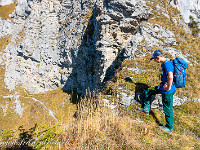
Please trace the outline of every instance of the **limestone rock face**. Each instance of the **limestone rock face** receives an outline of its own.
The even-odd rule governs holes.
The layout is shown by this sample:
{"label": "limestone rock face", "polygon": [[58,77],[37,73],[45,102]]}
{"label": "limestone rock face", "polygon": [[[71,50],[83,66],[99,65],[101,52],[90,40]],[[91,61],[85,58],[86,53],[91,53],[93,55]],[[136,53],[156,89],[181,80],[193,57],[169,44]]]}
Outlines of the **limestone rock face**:
{"label": "limestone rock face", "polygon": [[[151,9],[147,7],[143,1],[117,1],[113,1],[105,2],[103,7],[101,7],[101,3],[94,6],[93,14],[90,19],[87,25],[86,31],[82,37],[80,46],[75,50],[78,54],[75,54],[70,47],[65,44],[65,51],[70,57],[71,63],[72,69],[73,67],[72,73],[65,84],[64,89],[76,89],[80,93],[84,93],[84,95],[86,91],[92,91],[100,87],[112,76],[113,70],[116,65],[118,60],[118,56],[123,52],[123,48],[130,40],[137,27],[141,20],[146,19],[150,16]],[[134,11],[137,11],[137,16],[134,16]],[[67,43],[69,39],[61,42],[63,43]],[[82,88],[76,88],[80,86]]]}
{"label": "limestone rock face", "polygon": [[56,0],[50,1],[46,0],[42,1],[32,0],[34,1],[22,0],[18,0],[18,2],[15,10],[12,14],[13,22],[6,20],[1,20],[1,37],[12,34],[12,38],[11,41],[5,50],[4,62],[6,65],[5,82],[8,89],[13,90],[20,84],[31,93],[35,93],[44,92],[50,89],[54,89],[61,86],[66,90],[75,90],[85,95],[86,91],[92,91],[100,87],[103,83],[107,75],[106,71],[112,64],[121,51],[122,49],[131,38],[132,34],[136,29],[141,20],[148,19],[151,9],[146,6],[142,0],[132,1],[113,0],[108,2],[83,1],[79,2],[75,1],[60,1]]}
{"label": "limestone rock face", "polygon": [[[59,61],[59,50],[57,42],[57,36],[59,28],[57,13],[59,5],[55,3],[55,12],[53,13],[50,12],[50,5],[49,1],[40,1],[42,2],[21,0],[17,3],[16,9],[13,15],[14,20],[12,24],[12,40],[13,42],[9,44],[5,50],[6,54],[5,56],[6,64],[5,82],[9,90],[13,90],[19,83],[26,88],[30,93],[34,93],[43,92],[49,89],[57,88],[60,84],[60,80],[59,69],[57,65]],[[52,84],[48,83],[52,82]]]}
{"label": "limestone rock face", "polygon": [[0,5],[5,6],[3,5],[8,5],[14,2],[13,0],[1,0],[0,3]]}
{"label": "limestone rock face", "polygon": [[185,21],[186,22],[188,23],[190,21],[189,16],[195,17],[194,18],[200,25],[200,4],[199,0],[169,0],[172,5],[180,10],[183,17]]}
{"label": "limestone rock face", "polygon": [[[10,16],[14,21],[0,19],[0,29],[1,33],[0,38],[7,36],[12,35],[11,41],[4,50],[5,54],[0,58],[5,67],[5,84],[9,90],[14,90],[19,84],[31,93],[41,93],[61,86],[65,90],[74,90],[83,95],[90,91],[100,89],[114,74],[115,69],[120,66],[123,60],[142,56],[149,51],[148,47],[155,45],[162,45],[160,48],[175,55],[181,53],[171,47],[177,45],[174,33],[157,24],[147,23],[142,22],[150,17],[152,10],[144,0],[113,0],[95,1],[81,0],[83,1],[67,0],[63,1],[57,0],[18,0],[15,11]],[[13,1],[1,1],[1,4],[6,4],[13,3]],[[140,45],[146,46],[146,49],[140,50]]]}

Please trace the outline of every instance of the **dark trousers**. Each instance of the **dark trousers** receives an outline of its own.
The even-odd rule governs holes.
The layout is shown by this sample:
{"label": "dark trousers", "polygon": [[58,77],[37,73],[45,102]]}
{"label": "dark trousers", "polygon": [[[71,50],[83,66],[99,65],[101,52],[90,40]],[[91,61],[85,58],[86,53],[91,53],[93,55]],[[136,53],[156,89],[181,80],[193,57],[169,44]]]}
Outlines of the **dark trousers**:
{"label": "dark trousers", "polygon": [[151,107],[151,104],[156,94],[162,94],[162,98],[163,108],[165,115],[166,123],[166,127],[170,128],[168,129],[173,129],[174,118],[173,111],[173,94],[174,96],[175,92],[169,94],[165,94],[161,93],[159,89],[158,90],[156,86],[155,88],[149,88],[145,93],[144,104],[143,108],[144,106],[144,111],[149,112]]}

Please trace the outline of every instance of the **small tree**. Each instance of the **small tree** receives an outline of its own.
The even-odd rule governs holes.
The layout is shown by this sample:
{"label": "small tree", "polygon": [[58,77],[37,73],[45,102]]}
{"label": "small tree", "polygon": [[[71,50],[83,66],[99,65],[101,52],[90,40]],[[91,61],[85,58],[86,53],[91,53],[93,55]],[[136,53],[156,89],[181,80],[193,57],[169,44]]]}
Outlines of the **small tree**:
{"label": "small tree", "polygon": [[197,35],[198,37],[199,29],[198,24],[191,15],[190,18],[189,16],[190,21],[188,25],[191,29],[192,31],[192,35],[196,37]]}

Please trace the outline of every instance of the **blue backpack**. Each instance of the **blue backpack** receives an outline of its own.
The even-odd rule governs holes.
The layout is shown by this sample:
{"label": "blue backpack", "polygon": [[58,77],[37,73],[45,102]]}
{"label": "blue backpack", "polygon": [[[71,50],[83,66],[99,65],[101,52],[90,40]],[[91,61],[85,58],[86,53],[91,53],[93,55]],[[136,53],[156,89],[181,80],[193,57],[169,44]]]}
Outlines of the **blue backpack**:
{"label": "blue backpack", "polygon": [[180,88],[185,87],[187,78],[186,75],[186,68],[188,67],[188,63],[184,60],[180,58],[175,57],[177,58],[169,60],[171,61],[174,67],[174,77],[173,81],[176,88]]}

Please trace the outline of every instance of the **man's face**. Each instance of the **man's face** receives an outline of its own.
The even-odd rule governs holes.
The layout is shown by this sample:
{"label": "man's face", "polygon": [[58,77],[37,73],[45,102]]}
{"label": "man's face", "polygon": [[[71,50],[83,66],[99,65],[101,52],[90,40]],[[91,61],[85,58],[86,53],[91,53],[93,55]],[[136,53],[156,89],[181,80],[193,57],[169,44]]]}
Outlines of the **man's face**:
{"label": "man's face", "polygon": [[154,58],[154,61],[158,63],[160,62],[160,56],[158,56]]}

